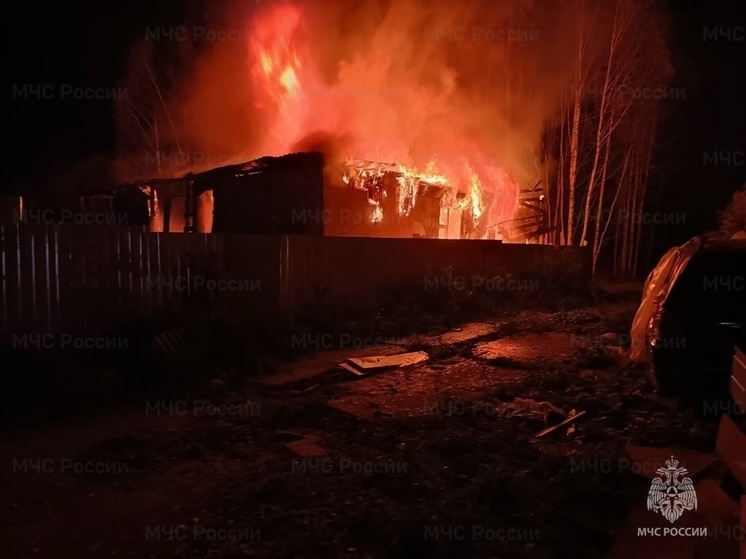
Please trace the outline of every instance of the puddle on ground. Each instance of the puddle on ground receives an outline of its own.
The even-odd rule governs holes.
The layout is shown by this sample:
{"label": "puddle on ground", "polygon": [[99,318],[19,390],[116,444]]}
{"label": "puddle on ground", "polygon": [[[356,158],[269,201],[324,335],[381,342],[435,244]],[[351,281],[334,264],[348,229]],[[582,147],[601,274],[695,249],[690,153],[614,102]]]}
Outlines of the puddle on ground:
{"label": "puddle on ground", "polygon": [[492,341],[479,344],[474,348],[474,355],[485,360],[503,359],[521,366],[531,367],[565,363],[577,357],[583,350],[583,338],[567,333],[529,333],[506,337]]}
{"label": "puddle on ground", "polygon": [[483,393],[496,387],[522,383],[527,371],[497,368],[482,362],[461,358],[453,358],[435,364],[427,363],[410,368],[385,372],[340,385],[340,393],[330,400],[329,405],[358,417],[369,419],[379,415],[404,416],[430,415],[435,413],[439,402],[447,398],[476,399]]}

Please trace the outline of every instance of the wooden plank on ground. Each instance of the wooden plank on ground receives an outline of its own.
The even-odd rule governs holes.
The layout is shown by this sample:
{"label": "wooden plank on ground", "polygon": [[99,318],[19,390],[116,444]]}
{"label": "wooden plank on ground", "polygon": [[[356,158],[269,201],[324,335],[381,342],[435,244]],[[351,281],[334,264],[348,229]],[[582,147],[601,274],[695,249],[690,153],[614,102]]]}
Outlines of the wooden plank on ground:
{"label": "wooden plank on ground", "polygon": [[428,360],[429,356],[426,352],[420,351],[394,355],[380,356],[374,356],[348,359],[348,363],[365,372],[369,372],[377,370],[410,366]]}

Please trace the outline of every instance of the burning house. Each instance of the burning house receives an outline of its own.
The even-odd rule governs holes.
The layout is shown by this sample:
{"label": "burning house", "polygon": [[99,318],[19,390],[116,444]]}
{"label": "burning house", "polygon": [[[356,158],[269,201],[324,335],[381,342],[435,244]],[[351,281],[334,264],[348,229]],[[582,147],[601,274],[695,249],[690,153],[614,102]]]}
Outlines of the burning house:
{"label": "burning house", "polygon": [[[399,165],[362,161],[348,161],[339,168],[326,162],[324,156],[316,151],[276,157],[267,157],[246,163],[218,168],[187,177],[198,200],[208,195],[202,213],[207,214],[212,203],[212,232],[265,234],[272,233],[338,236],[446,238],[449,224],[455,237],[461,230],[461,210],[444,206],[448,201],[460,203],[463,197],[453,196],[453,190],[443,177],[415,173]],[[197,223],[206,221],[198,216]]]}
{"label": "burning house", "polygon": [[[245,163],[225,166],[174,179],[144,180],[120,186],[110,191],[89,193],[81,197],[81,211],[124,216],[116,224],[147,227],[152,232],[198,232],[419,238],[492,238],[477,213],[470,197],[455,190],[443,176],[409,169],[401,165],[362,161],[349,161],[337,166],[328,164],[320,152],[308,152],[276,157],[265,157]],[[490,197],[479,197],[481,211],[489,207]]]}
{"label": "burning house", "polygon": [[149,179],[121,185],[113,189],[90,192],[80,196],[80,210],[82,215],[103,216],[110,218],[102,220],[104,224],[126,226],[144,227],[153,232],[176,232],[195,231],[190,205],[193,198],[188,181],[181,179]]}
{"label": "burning house", "polygon": [[498,239],[521,243],[536,238],[548,231],[547,212],[541,184],[521,191],[516,218],[492,224],[485,218],[494,202],[494,193],[483,190],[475,177],[469,193],[461,192],[444,176],[429,170],[423,172],[393,163],[353,160],[331,165],[319,151],[274,157],[265,157],[244,163],[225,166],[173,179],[140,180],[105,191],[88,193],[80,197],[82,213],[117,216],[110,224],[146,227],[151,232],[178,232],[318,235],[405,238]]}
{"label": "burning house", "polygon": [[330,163],[318,151],[275,157],[267,157],[246,163],[213,169],[185,178],[192,186],[192,195],[204,203],[193,203],[193,207],[199,208],[195,223],[206,223],[212,207],[212,232],[265,234],[270,233],[402,238],[449,238],[496,239],[496,229],[479,218],[490,209],[493,194],[480,192],[478,197],[460,192],[442,175],[410,169],[398,164],[348,160],[341,165]]}
{"label": "burning house", "polygon": [[[516,242],[537,241],[549,222],[542,195],[531,188],[540,172],[534,163],[547,115],[537,111],[540,98],[521,106],[510,87],[511,66],[499,69],[484,49],[463,53],[471,45],[418,40],[412,30],[422,30],[423,22],[397,3],[367,41],[350,40],[353,35],[325,38],[340,43],[330,50],[314,31],[320,21],[325,29],[336,15],[310,4],[305,6],[290,4],[257,7],[247,19],[235,18],[251,39],[244,44],[222,43],[194,60],[194,73],[167,105],[169,113],[189,116],[175,123],[174,137],[151,142],[168,150],[203,155],[178,182],[178,195],[167,192],[166,182],[152,187],[150,217],[154,231],[204,231],[242,233],[273,233],[404,238],[497,239]],[[434,19],[452,20],[452,7],[435,7]],[[207,159],[237,163],[210,169],[203,165]],[[130,79],[137,84],[140,65],[133,63]],[[138,133],[133,135],[133,151],[142,149]],[[491,74],[505,75],[507,91]],[[311,152],[323,153],[325,158],[310,156]]]}

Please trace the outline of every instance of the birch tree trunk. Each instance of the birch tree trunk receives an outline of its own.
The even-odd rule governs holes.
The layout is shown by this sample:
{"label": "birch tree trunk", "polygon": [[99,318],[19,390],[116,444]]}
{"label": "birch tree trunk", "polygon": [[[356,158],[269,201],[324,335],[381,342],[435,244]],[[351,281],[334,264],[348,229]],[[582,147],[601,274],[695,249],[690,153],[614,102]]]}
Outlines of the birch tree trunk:
{"label": "birch tree trunk", "polygon": [[[647,185],[650,169],[652,157],[652,153],[655,140],[655,121],[653,120],[650,125],[650,129],[647,140],[647,148],[645,156],[645,160],[641,174],[640,183],[641,181],[640,190],[641,203],[644,201],[647,190]],[[637,277],[641,242],[642,224],[643,219],[638,219],[637,228],[637,235],[635,247],[633,264],[631,272],[633,277]]]}
{"label": "birch tree trunk", "polygon": [[606,140],[604,160],[602,167],[600,183],[599,196],[597,207],[593,245],[593,265],[592,270],[595,274],[596,264],[601,246],[600,231],[601,223],[603,215],[605,186],[608,174],[608,169],[611,150],[611,138]]}
{"label": "birch tree trunk", "polygon": [[580,34],[578,40],[578,47],[576,65],[572,129],[570,139],[570,160],[567,193],[569,198],[568,207],[566,245],[574,245],[575,199],[575,190],[577,182],[581,112],[584,81],[584,16],[585,2],[581,0]]}
{"label": "birch tree trunk", "polygon": [[565,216],[565,189],[564,172],[566,159],[565,156],[565,146],[566,112],[562,103],[560,123],[560,148],[558,160],[558,169],[557,178],[558,182],[557,207],[558,209],[556,213],[558,223],[555,229],[560,237],[556,240],[557,244],[566,244],[565,227],[564,214]]}
{"label": "birch tree trunk", "polygon": [[[597,176],[601,154],[603,149],[604,135],[607,143],[611,141],[610,137],[615,127],[610,125],[606,131],[605,127],[609,119],[607,114],[609,110],[609,99],[613,69],[617,52],[623,38],[628,21],[620,22],[619,15],[619,0],[617,0],[616,4],[608,55],[603,82],[594,149],[594,156],[586,193],[583,220],[583,224],[580,241],[581,246],[587,245],[588,226],[592,209],[593,198],[596,188]],[[598,199],[600,209],[603,200]]]}

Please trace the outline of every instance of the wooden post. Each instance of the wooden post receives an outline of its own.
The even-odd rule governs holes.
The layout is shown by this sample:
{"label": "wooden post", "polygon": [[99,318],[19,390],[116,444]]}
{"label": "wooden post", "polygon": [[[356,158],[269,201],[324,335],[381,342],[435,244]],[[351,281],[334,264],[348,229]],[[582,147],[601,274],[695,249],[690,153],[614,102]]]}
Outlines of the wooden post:
{"label": "wooden post", "polygon": [[193,181],[188,181],[186,186],[184,216],[184,232],[195,232],[195,215],[196,201],[194,195],[194,188]]}

